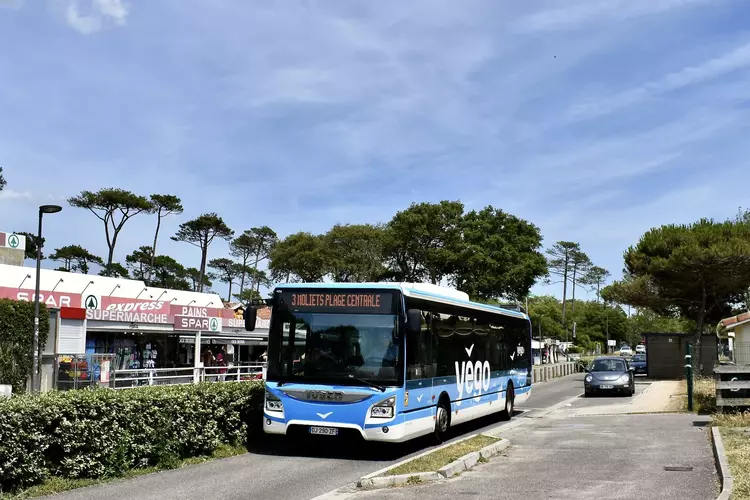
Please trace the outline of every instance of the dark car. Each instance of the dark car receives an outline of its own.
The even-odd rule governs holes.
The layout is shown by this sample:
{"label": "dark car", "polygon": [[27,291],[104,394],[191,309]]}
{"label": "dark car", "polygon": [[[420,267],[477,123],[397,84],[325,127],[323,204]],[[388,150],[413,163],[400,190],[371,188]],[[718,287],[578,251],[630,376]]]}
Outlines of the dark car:
{"label": "dark car", "polygon": [[645,354],[635,354],[630,360],[630,365],[633,369],[634,374],[647,374],[647,358]]}
{"label": "dark car", "polygon": [[620,356],[597,357],[588,368],[584,381],[585,391],[585,395],[588,396],[598,393],[622,393],[632,396],[635,391],[635,387],[633,369],[629,367],[626,359]]}

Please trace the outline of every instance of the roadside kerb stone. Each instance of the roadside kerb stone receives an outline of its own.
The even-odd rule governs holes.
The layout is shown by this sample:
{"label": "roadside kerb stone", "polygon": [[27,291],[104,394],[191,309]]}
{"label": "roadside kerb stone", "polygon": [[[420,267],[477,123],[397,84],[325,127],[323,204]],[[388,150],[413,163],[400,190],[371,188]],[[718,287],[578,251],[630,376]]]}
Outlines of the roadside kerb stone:
{"label": "roadside kerb stone", "polygon": [[483,448],[479,451],[480,456],[484,459],[488,459],[493,456],[498,454],[503,451],[510,446],[511,442],[507,439],[502,439],[502,440],[487,446]]}
{"label": "roadside kerb stone", "polygon": [[733,478],[726,455],[719,428],[715,427],[711,427],[712,437],[712,442],[717,470],[721,479],[722,488],[717,500],[728,500],[731,496],[733,485]]}
{"label": "roadside kerb stone", "polygon": [[[443,449],[453,445],[478,436],[479,434],[477,433],[443,445],[415,456],[369,474],[361,477],[357,483],[357,487],[363,487],[364,484],[369,484],[369,480],[377,477],[384,476],[391,470],[420,458],[424,457]],[[397,476],[389,476],[393,478]],[[405,476],[411,476],[411,474]]]}
{"label": "roadside kerb stone", "polygon": [[360,488],[367,489],[376,489],[393,487],[406,485],[412,482],[418,484],[438,481],[443,478],[436,472],[423,472],[419,473],[405,474],[399,475],[375,477],[360,481]]}
{"label": "roadside kerb stone", "polygon": [[[446,447],[446,445],[382,470],[361,478],[357,483],[357,488],[366,489],[379,489],[406,485],[412,483],[418,484],[438,481],[448,479],[455,476],[476,466],[480,459],[487,459],[498,454],[510,446],[510,440],[502,439],[497,442],[482,448],[478,451],[469,453],[449,464],[435,471],[386,476],[384,474],[396,467],[435,452]],[[479,433],[448,445],[452,445],[479,435]],[[497,437],[487,433],[482,433],[486,436]]]}

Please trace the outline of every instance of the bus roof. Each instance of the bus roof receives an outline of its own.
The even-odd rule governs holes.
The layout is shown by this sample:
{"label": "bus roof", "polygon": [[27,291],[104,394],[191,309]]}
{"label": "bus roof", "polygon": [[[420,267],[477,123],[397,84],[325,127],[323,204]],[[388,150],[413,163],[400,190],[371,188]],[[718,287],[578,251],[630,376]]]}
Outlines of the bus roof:
{"label": "bus roof", "polygon": [[503,307],[490,305],[472,301],[466,293],[450,288],[436,285],[421,283],[389,282],[355,283],[342,283],[338,282],[326,283],[316,282],[318,283],[292,283],[277,285],[276,289],[310,288],[347,289],[382,289],[399,290],[406,296],[452,305],[462,306],[471,309],[499,314],[522,319],[529,319],[526,313]]}

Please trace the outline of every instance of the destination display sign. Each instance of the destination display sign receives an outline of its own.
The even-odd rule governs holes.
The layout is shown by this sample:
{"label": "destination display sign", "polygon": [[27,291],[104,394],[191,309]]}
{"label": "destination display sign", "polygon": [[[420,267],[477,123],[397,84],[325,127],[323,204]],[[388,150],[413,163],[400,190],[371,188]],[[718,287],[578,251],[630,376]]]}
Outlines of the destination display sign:
{"label": "destination display sign", "polygon": [[344,312],[366,312],[384,314],[394,314],[393,303],[394,292],[389,291],[376,291],[354,290],[346,292],[323,290],[295,291],[283,291],[281,299],[289,309],[297,311]]}

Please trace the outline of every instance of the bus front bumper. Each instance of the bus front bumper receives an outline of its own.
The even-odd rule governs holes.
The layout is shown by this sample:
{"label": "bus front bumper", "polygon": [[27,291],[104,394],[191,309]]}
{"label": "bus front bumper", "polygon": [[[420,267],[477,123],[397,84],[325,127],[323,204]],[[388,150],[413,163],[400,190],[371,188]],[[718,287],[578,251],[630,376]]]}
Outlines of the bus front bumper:
{"label": "bus front bumper", "polygon": [[[337,435],[351,434],[358,434],[367,441],[391,442],[396,443],[405,441],[415,436],[407,435],[407,426],[403,419],[398,416],[382,424],[367,424],[365,428],[355,424],[338,422],[326,422],[307,420],[291,420],[287,422],[280,418],[264,412],[264,432],[268,434],[285,435],[293,434],[292,432],[315,436],[309,429],[314,428],[329,428],[338,429]],[[430,424],[434,429],[434,420]]]}

